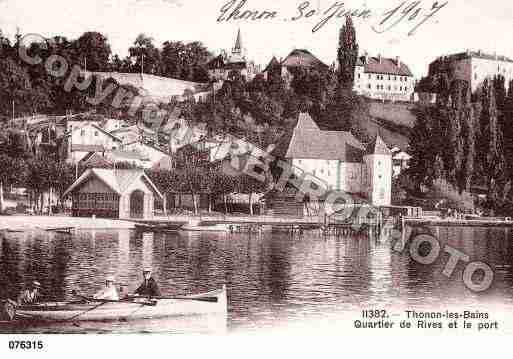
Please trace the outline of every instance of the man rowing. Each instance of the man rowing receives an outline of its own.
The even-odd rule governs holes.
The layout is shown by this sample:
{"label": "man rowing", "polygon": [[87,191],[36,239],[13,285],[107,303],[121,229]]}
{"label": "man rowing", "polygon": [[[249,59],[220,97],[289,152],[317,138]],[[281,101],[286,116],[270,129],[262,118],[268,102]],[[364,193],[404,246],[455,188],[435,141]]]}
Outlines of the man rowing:
{"label": "man rowing", "polygon": [[95,299],[116,300],[116,301],[120,299],[119,294],[115,285],[115,280],[114,276],[110,275],[106,277],[105,284],[105,286],[92,297]]}
{"label": "man rowing", "polygon": [[37,281],[33,281],[30,286],[30,288],[27,288],[20,293],[17,299],[17,304],[20,305],[34,304],[38,302],[40,298],[40,292],[41,284]]}
{"label": "man rowing", "polygon": [[157,297],[161,296],[160,291],[156,282],[152,276],[152,272],[151,268],[145,268],[143,271],[143,276],[144,280],[139,287],[135,290],[135,295],[150,297]]}

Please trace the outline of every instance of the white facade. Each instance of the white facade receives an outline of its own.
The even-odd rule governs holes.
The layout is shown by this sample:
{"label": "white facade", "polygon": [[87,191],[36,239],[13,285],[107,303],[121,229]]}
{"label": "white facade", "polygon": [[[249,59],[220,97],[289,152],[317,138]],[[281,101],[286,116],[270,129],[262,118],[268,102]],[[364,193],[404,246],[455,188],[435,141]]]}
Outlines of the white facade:
{"label": "white facade", "polygon": [[413,76],[408,76],[379,73],[366,73],[364,67],[365,66],[356,66],[355,70],[354,91],[359,94],[373,99],[397,101],[410,101],[413,95],[415,86],[415,80]]}
{"label": "white facade", "polygon": [[114,136],[106,132],[102,129],[94,124],[86,123],[85,125],[79,126],[77,125],[70,127],[71,132],[68,139],[68,145],[69,151],[68,162],[76,163],[83,159],[85,155],[94,150],[101,147],[105,150],[113,150],[118,149],[121,145],[121,140]]}
{"label": "white facade", "polygon": [[392,159],[390,155],[378,155],[377,154],[364,156],[364,160],[368,170],[368,174],[364,181],[366,188],[366,192],[372,200],[372,204],[378,206],[389,206],[391,203],[392,168]]}
{"label": "white facade", "polygon": [[452,78],[466,81],[470,84],[472,92],[475,92],[483,83],[485,79],[494,77],[501,74],[505,79],[506,88],[513,79],[513,60],[506,57],[495,54],[491,55],[480,51],[473,51],[467,50],[466,52],[439,57],[439,58],[430,64],[429,71],[429,76],[432,77],[437,74],[445,72],[449,73]]}
{"label": "white facade", "polygon": [[392,153],[378,135],[375,141],[367,146],[367,149],[349,133],[333,131],[321,131],[308,114],[301,114],[291,139],[285,157],[292,166],[293,173],[300,178],[307,173],[317,179],[316,183],[329,190],[335,190],[349,193],[365,195],[372,205],[381,206],[387,206],[391,204],[392,175]]}

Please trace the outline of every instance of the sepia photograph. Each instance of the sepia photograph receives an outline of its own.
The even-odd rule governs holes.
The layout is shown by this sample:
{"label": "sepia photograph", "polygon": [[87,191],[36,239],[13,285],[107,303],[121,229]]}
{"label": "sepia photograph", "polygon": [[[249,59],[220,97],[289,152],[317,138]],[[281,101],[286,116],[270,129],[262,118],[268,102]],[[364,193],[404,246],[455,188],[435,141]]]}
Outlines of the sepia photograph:
{"label": "sepia photograph", "polygon": [[445,1],[225,0],[122,0],[66,1],[0,0],[0,336],[8,353],[45,350],[46,339],[79,334],[82,341],[128,333],[134,344],[154,334],[210,337],[280,333],[291,335],[453,335],[476,336],[513,334],[513,99],[513,5],[506,1],[449,0]]}

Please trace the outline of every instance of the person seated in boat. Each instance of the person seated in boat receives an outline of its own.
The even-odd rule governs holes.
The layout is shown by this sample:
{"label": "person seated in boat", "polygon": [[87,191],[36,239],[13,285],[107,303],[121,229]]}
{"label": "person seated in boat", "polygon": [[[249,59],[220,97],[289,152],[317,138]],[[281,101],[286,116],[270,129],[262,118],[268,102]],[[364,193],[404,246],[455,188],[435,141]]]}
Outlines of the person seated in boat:
{"label": "person seated in boat", "polygon": [[118,300],[120,299],[118,291],[115,285],[115,277],[110,275],[106,277],[105,282],[105,286],[92,297],[95,299]]}
{"label": "person seated in boat", "polygon": [[137,296],[156,297],[162,296],[161,295],[159,288],[156,282],[152,276],[152,270],[149,268],[144,268],[143,273],[144,280],[141,284],[136,290],[134,294]]}
{"label": "person seated in boat", "polygon": [[34,304],[38,302],[40,298],[40,292],[41,284],[37,281],[33,281],[30,286],[30,288],[27,288],[22,291],[19,295],[17,299],[18,306],[19,305],[21,305]]}

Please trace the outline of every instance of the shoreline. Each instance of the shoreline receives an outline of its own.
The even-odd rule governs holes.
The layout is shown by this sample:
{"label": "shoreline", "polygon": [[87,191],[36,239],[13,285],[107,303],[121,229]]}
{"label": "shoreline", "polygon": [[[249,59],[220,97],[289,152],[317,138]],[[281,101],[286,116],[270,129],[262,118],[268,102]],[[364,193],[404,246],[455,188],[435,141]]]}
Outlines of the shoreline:
{"label": "shoreline", "polygon": [[75,229],[83,230],[88,229],[134,229],[134,223],[127,221],[113,219],[82,217],[56,216],[15,216],[0,216],[0,230],[16,231],[45,230],[49,228],[72,227]]}

